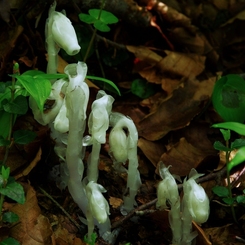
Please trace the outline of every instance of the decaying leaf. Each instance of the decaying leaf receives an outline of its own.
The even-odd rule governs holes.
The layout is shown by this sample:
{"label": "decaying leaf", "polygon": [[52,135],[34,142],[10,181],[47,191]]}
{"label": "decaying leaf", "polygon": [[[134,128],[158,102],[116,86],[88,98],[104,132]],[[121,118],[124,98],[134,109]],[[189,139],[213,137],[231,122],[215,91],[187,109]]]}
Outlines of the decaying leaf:
{"label": "decaying leaf", "polygon": [[151,107],[154,109],[140,121],[137,125],[139,135],[149,140],[156,140],[160,139],[170,131],[182,128],[189,124],[193,117],[197,115],[202,109],[204,105],[210,98],[215,80],[214,77],[207,80],[200,82],[196,80],[188,80],[184,86],[174,91],[172,95],[162,99],[159,103],[157,107]]}
{"label": "decaying leaf", "polygon": [[181,138],[179,142],[173,145],[167,152],[162,155],[160,159],[164,164],[168,165],[172,165],[171,172],[178,175],[183,176],[187,176],[192,168],[197,168],[202,161],[210,154],[214,154],[214,150],[213,149],[209,150],[203,150],[196,147],[188,142],[185,138]]}
{"label": "decaying leaf", "polygon": [[36,195],[36,193],[33,188],[29,185],[25,183],[24,187],[26,194],[26,201],[23,205],[17,204],[12,205],[5,202],[5,208],[12,212],[16,213],[19,217],[21,221],[12,227],[11,226],[10,234],[12,237],[21,242],[22,245],[52,245],[52,238],[51,240],[52,233],[52,229],[50,224],[48,218],[42,215],[41,212]]}

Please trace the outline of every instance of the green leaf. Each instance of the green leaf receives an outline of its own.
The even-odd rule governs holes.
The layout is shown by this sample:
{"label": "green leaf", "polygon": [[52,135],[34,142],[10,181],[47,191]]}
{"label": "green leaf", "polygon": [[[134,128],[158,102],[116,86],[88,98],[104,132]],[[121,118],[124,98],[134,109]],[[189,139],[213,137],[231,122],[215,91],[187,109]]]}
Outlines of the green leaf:
{"label": "green leaf", "polygon": [[143,79],[136,79],[132,82],[131,87],[131,92],[139,97],[143,99],[145,99],[149,97],[154,94],[155,94],[156,91],[155,90],[154,85],[150,83]]}
{"label": "green leaf", "polygon": [[245,106],[245,81],[238,75],[234,74],[230,74],[220,78],[216,83],[213,90],[212,99],[213,105],[218,114],[226,121],[240,122],[244,122],[245,118],[245,112],[244,114]]}
{"label": "green leaf", "polygon": [[0,188],[0,193],[4,195],[21,204],[24,204],[25,200],[25,195],[23,187],[18,183],[14,181],[10,182],[8,182],[5,188]]}
{"label": "green leaf", "polygon": [[80,13],[79,15],[79,19],[84,22],[88,24],[91,24],[95,22],[95,20],[97,19],[92,16],[88,14],[86,14]]}
{"label": "green leaf", "polygon": [[213,145],[214,149],[221,151],[223,151],[227,152],[232,150],[232,149],[227,147],[219,141],[215,141]]}
{"label": "green leaf", "polygon": [[0,146],[6,146],[10,145],[11,141],[4,139],[0,134]]}
{"label": "green leaf", "polygon": [[12,212],[5,212],[2,217],[2,218],[4,222],[13,223],[19,221],[19,216],[16,214]]}
{"label": "green leaf", "polygon": [[101,20],[96,20],[94,23],[94,27],[98,30],[102,32],[109,32],[110,31],[110,27],[105,23],[100,21]]}
{"label": "green leaf", "polygon": [[26,113],[28,109],[28,104],[27,99],[23,96],[21,95],[14,99],[14,100],[12,103],[11,101],[4,104],[3,107],[4,110],[9,113],[17,114],[22,115],[26,114]]}
{"label": "green leaf", "polygon": [[243,138],[239,139],[233,140],[235,141],[231,143],[231,148],[234,149],[238,149],[244,146],[245,146],[245,139],[241,139]]}
{"label": "green leaf", "polygon": [[8,181],[10,173],[10,168],[8,167],[4,168],[6,167],[2,166],[1,173],[2,176],[4,181]]}
{"label": "green leaf", "polygon": [[241,163],[245,161],[245,146],[244,146],[240,148],[239,148],[236,154],[232,160],[227,164],[227,171],[229,171],[230,172],[232,168],[233,168]]}
{"label": "green leaf", "polygon": [[241,195],[237,196],[236,199],[237,203],[242,204],[243,203],[244,205],[245,201],[245,196]]}
{"label": "green leaf", "polygon": [[225,141],[229,141],[230,139],[231,134],[230,136],[230,130],[228,129],[229,130],[221,129],[220,130],[221,132]]}
{"label": "green leaf", "polygon": [[234,203],[235,199],[233,198],[226,197],[221,199],[225,202],[223,203],[225,203],[229,205],[232,205]]}
{"label": "green leaf", "polygon": [[7,138],[10,128],[10,122],[11,114],[5,111],[0,111],[0,137],[1,135],[3,139]]}
{"label": "green leaf", "polygon": [[213,128],[222,128],[231,130],[241,135],[245,136],[245,125],[241,123],[235,122],[222,122],[224,123],[220,123],[212,125]]}
{"label": "green leaf", "polygon": [[93,76],[86,76],[87,79],[96,80],[101,81],[108,84],[116,91],[118,95],[121,95],[120,91],[116,85],[111,81],[107,79],[99,77]]}
{"label": "green leaf", "polygon": [[4,239],[1,243],[0,241],[0,245],[20,245],[20,243],[15,239],[11,237]]}
{"label": "green leaf", "polygon": [[15,143],[20,144],[27,144],[33,141],[36,137],[37,136],[36,133],[28,130],[18,130],[13,133],[13,136]]}
{"label": "green leaf", "polygon": [[39,70],[29,70],[23,73],[21,74],[23,75],[10,75],[16,78],[20,76],[26,76],[24,75],[33,76],[31,77],[38,75],[45,74],[45,73]]}
{"label": "green leaf", "polygon": [[6,87],[5,83],[1,82],[0,83],[0,94],[4,93],[6,89]]}
{"label": "green leaf", "polygon": [[[100,9],[90,9],[89,12],[90,15],[96,19],[99,19],[100,21],[105,23],[106,24],[113,24],[118,22],[118,18],[116,16],[109,12],[104,10],[101,11]],[[99,17],[100,11],[101,12],[100,19]]]}
{"label": "green leaf", "polygon": [[29,93],[34,99],[36,102],[38,106],[40,111],[43,111],[44,104],[46,100],[50,94],[51,90],[51,84],[49,80],[42,77],[42,75],[37,75],[33,76],[27,75],[15,76],[13,75],[22,85]]}
{"label": "green leaf", "polygon": [[228,197],[229,195],[229,191],[226,187],[222,186],[216,186],[212,188],[212,190],[217,196],[222,197]]}

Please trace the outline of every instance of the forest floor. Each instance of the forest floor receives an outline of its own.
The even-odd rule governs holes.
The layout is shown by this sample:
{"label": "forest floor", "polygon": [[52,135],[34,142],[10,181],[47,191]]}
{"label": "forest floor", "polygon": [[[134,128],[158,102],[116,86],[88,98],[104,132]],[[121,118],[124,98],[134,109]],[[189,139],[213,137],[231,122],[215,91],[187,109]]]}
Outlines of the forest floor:
{"label": "forest floor", "polygon": [[[227,186],[225,153],[214,149],[213,145],[216,140],[225,143],[219,130],[210,126],[223,121],[212,106],[211,99],[213,88],[218,76],[230,74],[243,74],[245,69],[245,34],[244,30],[245,12],[245,2],[237,0],[217,1],[171,0],[166,2],[146,0],[114,0],[105,2],[104,9],[118,17],[119,22],[111,25],[110,32],[97,32],[94,43],[87,59],[88,75],[103,77],[114,82],[121,91],[121,96],[117,95],[111,86],[103,82],[89,81],[90,94],[87,115],[91,112],[91,106],[99,89],[103,89],[115,99],[112,110],[123,114],[133,119],[138,131],[138,156],[139,168],[142,184],[136,197],[137,207],[125,217],[121,214],[120,207],[128,175],[116,172],[109,154],[108,137],[106,144],[102,145],[99,164],[99,182],[107,191],[104,195],[110,206],[110,218],[113,229],[120,229],[115,244],[156,245],[171,244],[171,232],[168,219],[168,212],[156,209],[156,192],[159,181],[159,163],[163,162],[167,166],[171,165],[170,172],[184,179],[193,168],[204,175],[198,179],[210,199],[210,217],[201,227],[193,223],[193,228],[198,231],[197,245],[234,245],[245,244],[244,200],[234,205],[237,224],[233,219],[230,206],[211,191],[214,186]],[[37,135],[34,141],[26,145],[14,144],[9,151],[7,163],[11,170],[11,174],[24,187],[26,199],[24,204],[16,204],[6,197],[2,212],[11,211],[19,215],[20,221],[10,225],[4,223],[0,224],[0,242],[7,237],[13,237],[22,244],[67,245],[78,245],[85,244],[84,239],[87,230],[78,217],[85,217],[70,195],[68,189],[60,190],[50,172],[60,162],[54,151],[55,142],[50,136],[50,128],[46,125],[40,125],[33,117],[30,109],[26,114],[18,117],[13,130],[26,129],[34,131]],[[47,62],[47,55],[44,30],[49,8],[53,1],[8,1],[0,0],[0,82],[11,81],[9,74],[13,73],[13,63],[18,61],[20,73],[34,69],[46,72]],[[100,8],[99,1],[70,1],[62,0],[57,2],[56,11],[64,9],[75,28],[81,49],[76,56],[68,56],[62,49],[59,53],[58,72],[63,73],[66,65],[83,60],[92,36],[93,27],[79,20],[79,12],[87,13],[89,9]],[[243,196],[245,183],[244,163],[232,170],[231,179],[233,197]],[[91,146],[86,148],[84,162],[86,167]],[[4,159],[5,147],[0,147],[0,159]],[[95,244],[108,244],[102,238],[98,238]],[[240,137],[234,133],[230,140]],[[182,188],[180,183],[179,187],[180,193]],[[70,216],[65,214],[64,209]]]}

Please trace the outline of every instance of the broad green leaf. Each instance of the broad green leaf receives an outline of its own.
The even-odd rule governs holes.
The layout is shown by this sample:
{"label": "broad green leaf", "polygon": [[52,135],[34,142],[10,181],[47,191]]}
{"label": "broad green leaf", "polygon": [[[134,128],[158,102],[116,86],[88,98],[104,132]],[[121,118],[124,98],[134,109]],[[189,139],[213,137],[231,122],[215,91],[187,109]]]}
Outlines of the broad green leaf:
{"label": "broad green leaf", "polygon": [[231,130],[241,135],[245,136],[245,125],[241,123],[235,122],[224,122],[222,123],[218,123],[211,126],[214,128],[222,128]]}
{"label": "broad green leaf", "polygon": [[2,217],[2,218],[4,222],[13,223],[19,221],[19,216],[16,214],[12,212],[5,212]]}
{"label": "broad green leaf", "polygon": [[241,204],[242,202],[244,205],[245,201],[245,196],[241,195],[237,196],[236,199],[237,203]]}
{"label": "broad green leaf", "polygon": [[0,188],[0,193],[4,195],[21,204],[24,204],[25,200],[25,195],[23,187],[18,183],[14,181],[10,182],[8,182],[6,187],[4,188]]}
{"label": "broad green leaf", "polygon": [[29,70],[23,73],[21,74],[23,75],[16,75],[18,76],[14,75],[10,75],[13,76],[16,78],[20,76],[28,75],[33,77],[34,76],[38,75],[45,74],[45,73],[39,70]]}
{"label": "broad green leaf", "polygon": [[6,139],[9,133],[10,127],[10,122],[11,114],[7,112],[2,110],[1,112],[0,110],[0,136],[2,136],[2,138]]}
{"label": "broad green leaf", "polygon": [[0,94],[4,93],[6,88],[6,87],[5,83],[1,82],[0,83]]}
{"label": "broad green leaf", "polygon": [[11,97],[11,89],[8,87],[7,86],[5,90],[3,94],[2,92],[0,95],[0,108],[4,108],[2,106],[2,102],[5,100],[10,101]]}
{"label": "broad green leaf", "polygon": [[11,141],[4,139],[0,134],[0,146],[6,146],[10,145]]}
{"label": "broad green leaf", "polygon": [[217,196],[222,197],[228,197],[229,195],[229,189],[228,191],[227,187],[221,186],[216,186],[212,188],[212,190]]}
{"label": "broad green leaf", "polygon": [[11,237],[4,239],[1,243],[0,241],[0,245],[20,245],[20,243],[15,239]]}
{"label": "broad green leaf", "polygon": [[131,92],[139,97],[143,99],[145,99],[149,97],[154,94],[155,94],[156,91],[155,90],[154,85],[150,83],[143,79],[136,79],[132,82],[131,87]]}
{"label": "broad green leaf", "polygon": [[230,136],[230,130],[228,129],[229,130],[221,129],[220,130],[221,132],[225,141],[229,141],[230,139],[231,134]]}
{"label": "broad green leaf", "polygon": [[50,81],[39,76],[38,75],[33,77],[34,76],[26,75],[23,75],[19,76],[15,76],[22,85],[29,93],[34,99],[36,102],[41,112],[42,110],[43,112],[43,107],[46,100],[50,94],[51,90],[51,85]]}
{"label": "broad green leaf", "polygon": [[88,79],[94,80],[101,81],[108,84],[116,91],[118,95],[121,95],[120,91],[116,85],[111,81],[107,79],[99,77],[93,76],[86,76],[87,80]]}
{"label": "broad green leaf", "polygon": [[223,151],[227,152],[232,150],[232,149],[227,147],[219,141],[215,141],[213,145],[214,149],[221,151]]}
{"label": "broad green leaf", "polygon": [[18,144],[27,144],[33,141],[36,137],[37,136],[36,133],[28,130],[18,130],[13,133],[14,142]]}
{"label": "broad green leaf", "polygon": [[221,199],[225,202],[223,203],[225,203],[229,205],[232,205],[234,203],[235,199],[233,198],[226,197]]}
{"label": "broad green leaf", "polygon": [[55,79],[59,79],[68,78],[68,75],[66,74],[49,74],[43,73],[45,74],[42,74],[34,76],[34,78],[41,78],[51,80]]}
{"label": "broad green leaf", "polygon": [[99,20],[96,20],[94,23],[94,27],[98,30],[102,32],[109,32],[110,31],[110,27],[105,23]]}
{"label": "broad green leaf", "polygon": [[[100,21],[105,23],[106,24],[111,24],[116,23],[118,22],[118,18],[116,16],[109,12],[104,10],[101,11],[100,9],[90,9],[89,12],[89,14],[95,18],[95,19],[99,19]],[[98,18],[100,13],[101,12],[100,18]]]}
{"label": "broad green leaf", "polygon": [[216,83],[213,90],[212,99],[213,105],[218,114],[226,121],[240,122],[244,122],[245,118],[245,81],[238,75],[234,74],[230,74],[220,78]]}
{"label": "broad green leaf", "polygon": [[233,168],[241,163],[245,161],[245,146],[244,146],[240,148],[239,148],[236,154],[232,160],[227,164],[227,171],[230,172],[232,168]]}
{"label": "broad green leaf", "polygon": [[95,23],[93,22],[97,19],[92,16],[88,14],[86,14],[80,13],[79,15],[79,19],[84,22],[88,24],[90,24]]}
{"label": "broad green leaf", "polygon": [[10,167],[6,167],[6,169],[3,165],[1,171],[2,178],[3,176],[4,181],[8,181],[10,173]]}
{"label": "broad green leaf", "polygon": [[231,143],[231,148],[234,149],[238,149],[244,146],[245,146],[245,139],[241,139],[243,138],[239,139],[233,140],[235,141]]}
{"label": "broad green leaf", "polygon": [[27,99],[23,96],[18,96],[17,99],[16,97],[12,103],[11,101],[3,105],[3,108],[6,112],[16,114],[22,115],[26,114],[26,113],[28,109],[28,104]]}

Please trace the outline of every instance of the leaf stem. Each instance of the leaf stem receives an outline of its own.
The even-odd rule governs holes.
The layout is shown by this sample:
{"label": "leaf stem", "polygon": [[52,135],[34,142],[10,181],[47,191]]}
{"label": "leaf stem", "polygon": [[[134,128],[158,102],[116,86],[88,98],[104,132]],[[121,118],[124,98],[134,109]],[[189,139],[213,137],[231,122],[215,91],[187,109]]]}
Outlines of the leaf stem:
{"label": "leaf stem", "polygon": [[[12,112],[10,115],[10,125],[7,140],[11,141],[12,131],[13,131],[14,119],[15,116]],[[12,78],[11,91],[11,97],[10,102],[12,103],[14,101],[15,93],[15,88],[16,80],[13,76]],[[11,148],[12,143],[10,143],[10,144],[6,146],[3,162],[3,165],[6,166],[7,159],[9,154],[10,146]],[[19,65],[18,63],[14,63],[13,68],[13,74],[19,74]]]}
{"label": "leaf stem", "polygon": [[[226,154],[226,158],[227,178],[228,187],[229,195],[229,199],[232,200],[232,193],[230,179],[230,171],[228,169],[228,164],[230,155],[230,151],[227,151]],[[238,223],[235,212],[234,206],[234,202],[232,201],[230,206],[231,208],[231,210],[232,216],[236,224],[238,224]],[[226,147],[230,148],[229,147],[229,140],[226,140]]]}
{"label": "leaf stem", "polygon": [[[89,45],[86,51],[83,61],[86,62],[87,59],[92,46],[94,42],[94,41],[97,31],[96,27],[93,31],[93,33],[89,43]],[[101,15],[103,9],[105,4],[105,0],[102,0],[100,7],[100,11],[98,16],[98,20],[100,19]]]}

